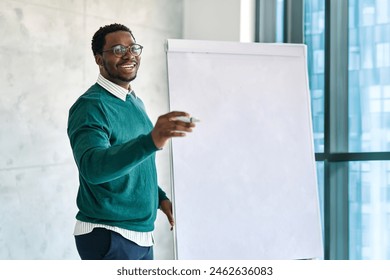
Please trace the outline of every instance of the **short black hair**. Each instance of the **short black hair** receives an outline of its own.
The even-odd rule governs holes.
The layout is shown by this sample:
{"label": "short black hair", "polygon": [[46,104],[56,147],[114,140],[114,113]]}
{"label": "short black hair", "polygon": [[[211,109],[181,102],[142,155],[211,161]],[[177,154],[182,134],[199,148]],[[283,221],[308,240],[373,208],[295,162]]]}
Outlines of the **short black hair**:
{"label": "short black hair", "polygon": [[98,31],[97,30],[93,37],[91,43],[93,54],[94,56],[98,54],[102,54],[103,48],[105,44],[105,36],[110,33],[112,33],[118,31],[125,31],[130,33],[134,40],[135,42],[135,39],[130,29],[124,25],[116,23],[108,25],[101,27],[100,27]]}

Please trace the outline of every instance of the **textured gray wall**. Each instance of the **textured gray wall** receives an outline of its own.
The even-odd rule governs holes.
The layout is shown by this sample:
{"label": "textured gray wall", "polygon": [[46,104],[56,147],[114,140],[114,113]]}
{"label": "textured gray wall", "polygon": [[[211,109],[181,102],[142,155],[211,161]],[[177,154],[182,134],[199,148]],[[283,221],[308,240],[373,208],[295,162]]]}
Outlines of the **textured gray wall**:
{"label": "textured gray wall", "polygon": [[[0,259],[78,259],[72,234],[76,210],[75,201],[78,184],[77,173],[66,134],[67,111],[74,101],[96,80],[98,73],[90,48],[91,37],[100,26],[114,22],[123,23],[132,29],[137,41],[145,46],[140,71],[132,87],[143,100],[154,123],[158,115],[168,112],[167,85],[164,44],[166,38],[182,38],[182,0],[73,0],[61,1],[39,0],[0,0],[0,94],[1,98],[0,107]],[[173,239],[164,215],[160,213],[157,221],[155,255],[156,259],[173,259]],[[158,153],[157,160],[161,186],[170,194],[168,149]]]}

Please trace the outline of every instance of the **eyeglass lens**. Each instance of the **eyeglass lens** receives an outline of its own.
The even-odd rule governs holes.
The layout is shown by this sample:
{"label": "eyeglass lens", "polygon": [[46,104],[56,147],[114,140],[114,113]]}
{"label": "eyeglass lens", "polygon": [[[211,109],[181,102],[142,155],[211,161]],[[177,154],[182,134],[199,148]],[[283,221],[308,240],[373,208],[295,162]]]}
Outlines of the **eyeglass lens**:
{"label": "eyeglass lens", "polygon": [[118,56],[122,56],[126,54],[127,51],[130,51],[133,55],[137,56],[141,54],[142,50],[142,46],[138,45],[139,44],[135,44],[128,47],[127,47],[120,45],[113,48],[113,50],[114,54]]}

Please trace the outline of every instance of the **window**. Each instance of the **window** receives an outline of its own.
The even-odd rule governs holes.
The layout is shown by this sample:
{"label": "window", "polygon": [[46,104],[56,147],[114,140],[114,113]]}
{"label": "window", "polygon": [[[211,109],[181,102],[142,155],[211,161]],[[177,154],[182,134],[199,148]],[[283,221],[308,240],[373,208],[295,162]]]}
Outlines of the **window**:
{"label": "window", "polygon": [[[305,1],[304,12],[304,41],[307,46],[308,63],[309,73],[309,80],[311,99],[311,105],[313,130],[314,146],[316,153],[324,153],[324,94],[325,54],[324,50],[325,46],[324,42],[325,34],[324,26],[325,7],[323,1]],[[318,189],[321,209],[322,223],[324,225],[324,162],[317,162],[317,171]]]}
{"label": "window", "polygon": [[390,122],[390,8],[388,1],[360,0],[349,0],[349,49],[348,53],[351,58],[349,65],[349,75],[350,79],[349,88],[349,116],[351,124],[349,130],[349,147],[351,152],[378,152],[390,150],[389,126]]}
{"label": "window", "polygon": [[359,161],[357,162],[350,162],[349,167],[349,222],[350,226],[349,255],[349,259],[390,259],[390,202],[390,162],[386,161]]}
{"label": "window", "polygon": [[307,46],[309,77],[309,81],[311,96],[313,130],[315,151],[318,153],[324,152],[324,89],[325,59],[325,9],[324,0],[318,0],[314,1],[305,1],[304,26],[305,30],[304,35],[304,41]]}
{"label": "window", "polygon": [[[388,1],[376,0],[349,0],[349,39],[348,54],[350,58],[348,69],[350,79],[348,88],[349,102],[349,152],[386,152],[390,150],[390,91],[390,6]],[[349,163],[349,259],[390,259],[390,206],[389,187],[390,161],[358,161]]]}
{"label": "window", "polygon": [[[309,80],[311,99],[314,141],[317,164],[317,174],[321,208],[324,227],[325,259],[390,259],[390,0],[273,0],[276,9],[276,33],[275,42],[296,43],[303,43],[307,45]],[[264,33],[268,28],[258,27]],[[267,27],[273,25],[262,24]]]}
{"label": "window", "polygon": [[284,0],[277,0],[276,5],[276,42],[281,43],[283,42],[283,23],[284,5]]}

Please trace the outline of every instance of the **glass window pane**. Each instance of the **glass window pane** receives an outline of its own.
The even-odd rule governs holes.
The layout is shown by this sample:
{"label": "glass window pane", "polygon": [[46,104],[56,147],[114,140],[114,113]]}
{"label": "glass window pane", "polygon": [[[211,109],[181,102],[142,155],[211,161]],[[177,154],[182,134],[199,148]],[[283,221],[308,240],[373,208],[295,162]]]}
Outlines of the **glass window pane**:
{"label": "glass window pane", "polygon": [[350,162],[349,167],[349,225],[350,229],[349,238],[349,248],[350,259],[390,259],[390,162],[384,161],[365,161],[363,162]]}
{"label": "glass window pane", "polygon": [[284,0],[277,0],[276,5],[276,42],[281,43],[283,43],[283,38],[284,28],[283,30],[284,23],[283,19],[284,13]]}
{"label": "glass window pane", "polygon": [[390,4],[388,0],[349,0],[349,121],[349,152],[378,152],[390,150],[390,136],[388,132],[390,125],[390,98],[389,94],[390,82]]}
{"label": "glass window pane", "polygon": [[311,94],[312,115],[313,121],[314,140],[315,150],[317,153],[324,152],[324,88],[325,54],[324,50],[325,44],[324,45],[325,35],[324,31],[325,29],[325,0],[305,0],[305,18],[304,16],[305,24],[305,37],[304,39],[307,47],[309,79],[309,83]]}

